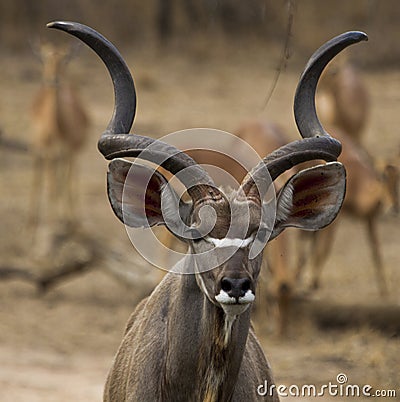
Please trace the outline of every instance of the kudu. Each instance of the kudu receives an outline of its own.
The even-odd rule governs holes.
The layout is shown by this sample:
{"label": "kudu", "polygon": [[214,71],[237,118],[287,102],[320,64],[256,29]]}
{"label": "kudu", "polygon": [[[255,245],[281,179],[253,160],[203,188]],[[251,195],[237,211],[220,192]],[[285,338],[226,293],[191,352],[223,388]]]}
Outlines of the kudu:
{"label": "kudu", "polygon": [[[267,251],[264,255],[264,261],[266,261],[273,280],[269,281],[269,289],[275,298],[278,309],[278,331],[280,335],[284,335],[287,329],[290,300],[293,292],[294,280],[294,272],[290,269],[288,261],[288,246],[289,240],[285,231],[267,246]],[[260,157],[268,154],[289,142],[287,135],[282,128],[273,122],[254,120],[244,121],[233,134],[244,141],[253,148]],[[242,161],[248,151],[247,147],[242,147],[241,142],[234,141],[228,145],[236,149],[227,149],[227,154],[203,149],[191,149],[184,151],[199,164],[208,167],[217,167],[230,174],[236,183],[241,183],[247,173],[245,168],[238,162],[237,157]],[[165,246],[164,251],[177,249],[179,241],[171,232],[165,230],[159,235],[161,243]],[[291,169],[282,174],[274,183],[277,192],[285,183],[295,172]],[[225,175],[212,177],[217,185],[227,185]],[[265,310],[263,302],[260,309]],[[165,261],[169,253],[165,252]],[[267,296],[265,291],[262,296]],[[235,154],[236,158],[229,154]]]}
{"label": "kudu", "polygon": [[[34,132],[32,140],[32,149],[34,157],[34,170],[30,219],[32,227],[35,230],[45,209],[48,213],[48,217],[53,223],[62,216],[67,217],[66,223],[76,225],[75,204],[77,198],[75,169],[77,155],[82,150],[88,136],[89,118],[87,112],[80,99],[77,91],[68,78],[66,72],[66,67],[71,55],[70,49],[62,48],[49,43],[42,43],[35,49],[42,63],[42,84],[34,99],[31,113]],[[46,181],[48,185],[48,192],[45,188]],[[57,208],[61,208],[63,212],[57,211]]]}
{"label": "kudu", "polygon": [[[288,226],[318,229],[330,223],[339,211],[345,193],[345,170],[337,160],[341,150],[340,143],[327,134],[318,121],[314,101],[315,88],[320,74],[327,62],[345,47],[366,38],[365,34],[357,32],[346,33],[333,39],[316,52],[301,77],[295,98],[295,113],[299,130],[304,138],[284,146],[267,156],[249,172],[237,190],[227,195],[213,185],[213,181],[206,171],[185,153],[159,140],[129,133],[135,114],[136,100],[134,84],[128,68],[116,48],[106,39],[91,28],[72,22],[53,22],[48,26],[63,30],[81,39],[95,51],[109,70],[114,85],[115,101],[114,113],[98,144],[99,149],[106,159],[111,159],[108,172],[108,196],[114,212],[125,225],[143,228],[163,223],[188,242],[189,252],[176,269],[180,274],[169,272],[151,294],[137,306],[127,325],[125,334],[106,383],[104,401],[169,401],[173,402],[202,401],[278,401],[270,368],[250,324],[250,314],[263,253],[253,253],[255,247],[262,249],[269,233],[273,239]],[[266,182],[268,173],[273,181],[297,163],[321,158],[329,163],[296,173],[285,185],[278,196],[276,217],[269,228],[263,196],[270,186]],[[156,170],[121,158],[130,157],[148,160],[179,176],[193,202],[187,203],[178,199],[164,177]],[[266,381],[270,386],[270,394],[261,398],[256,389]]]}

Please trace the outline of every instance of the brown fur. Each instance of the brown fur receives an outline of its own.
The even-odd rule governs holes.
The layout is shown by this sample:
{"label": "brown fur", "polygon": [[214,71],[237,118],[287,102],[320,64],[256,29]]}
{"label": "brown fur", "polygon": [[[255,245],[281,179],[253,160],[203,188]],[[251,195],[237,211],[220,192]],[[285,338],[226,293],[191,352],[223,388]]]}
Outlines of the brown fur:
{"label": "brown fur", "polygon": [[[125,401],[141,401],[184,402],[222,401],[267,400],[256,395],[256,388],[266,380],[272,384],[270,368],[252,331],[238,344],[233,341],[225,348],[222,341],[223,315],[222,310],[206,302],[195,282],[194,275],[178,275],[169,273],[149,298],[138,305],[127,327],[127,331],[116,357],[115,363],[106,383],[104,400],[112,402]],[[244,349],[244,358],[232,363],[241,373],[236,384],[234,373],[226,365],[236,348]],[[240,339],[240,328],[249,324],[249,312],[236,320],[233,329],[233,339]],[[158,384],[151,390],[142,388],[141,384],[148,384],[149,377],[152,384]],[[184,382],[188,378],[197,378],[198,384]],[[198,339],[191,337],[196,332]],[[184,318],[186,323],[182,325]]]}

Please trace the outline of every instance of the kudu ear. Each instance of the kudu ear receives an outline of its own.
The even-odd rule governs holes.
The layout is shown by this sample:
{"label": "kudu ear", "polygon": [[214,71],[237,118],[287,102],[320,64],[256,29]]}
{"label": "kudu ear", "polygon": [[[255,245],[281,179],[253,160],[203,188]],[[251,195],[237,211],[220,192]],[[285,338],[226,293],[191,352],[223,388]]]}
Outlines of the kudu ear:
{"label": "kudu ear", "polygon": [[280,192],[277,201],[277,211],[274,229],[271,235],[270,240],[274,238],[286,228],[291,227],[300,228],[304,230],[317,230],[323,228],[331,223],[337,215],[342,205],[344,199],[346,186],[346,173],[343,165],[338,162],[332,162],[324,165],[320,165],[301,171],[290,178]]}
{"label": "kudu ear", "polygon": [[[109,201],[116,216],[126,225],[137,228],[150,227],[156,225],[164,224],[164,221],[161,208],[161,195],[163,190],[167,184],[166,178],[160,173],[149,167],[135,163],[122,159],[114,159],[109,165],[109,169],[107,175],[107,184]],[[170,186],[167,186],[168,191],[173,191]]]}

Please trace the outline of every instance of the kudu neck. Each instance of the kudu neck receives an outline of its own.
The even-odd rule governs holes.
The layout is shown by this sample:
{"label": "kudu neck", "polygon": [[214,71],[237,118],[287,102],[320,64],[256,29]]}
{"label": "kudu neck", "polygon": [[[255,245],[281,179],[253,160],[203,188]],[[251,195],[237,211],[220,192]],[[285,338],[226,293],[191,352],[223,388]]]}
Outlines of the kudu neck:
{"label": "kudu neck", "polygon": [[[198,394],[205,398],[198,400],[217,401],[229,401],[233,392],[242,360],[250,325],[250,308],[236,318],[229,329],[230,333],[228,339],[226,335],[227,326],[225,313],[222,308],[211,302],[199,286],[194,274],[190,275],[181,275],[179,279],[179,289],[171,307],[177,320],[186,320],[177,327],[171,328],[171,341],[170,348],[172,359],[176,366],[177,360],[184,360],[179,363],[185,372],[180,374],[187,376],[188,380],[197,385]],[[189,379],[187,374],[193,372],[193,378]]]}

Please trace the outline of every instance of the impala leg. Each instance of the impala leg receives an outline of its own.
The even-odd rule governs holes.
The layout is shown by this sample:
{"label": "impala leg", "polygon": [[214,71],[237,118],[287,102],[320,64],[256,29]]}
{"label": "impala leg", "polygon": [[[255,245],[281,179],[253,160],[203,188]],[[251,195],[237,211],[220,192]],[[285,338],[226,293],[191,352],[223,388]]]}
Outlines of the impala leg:
{"label": "impala leg", "polygon": [[59,204],[61,195],[60,186],[60,158],[56,156],[52,156],[47,158],[45,162],[45,173],[47,178],[48,184],[48,199],[47,197],[48,205],[47,205],[49,224],[53,225],[57,222],[59,214]]}
{"label": "impala leg", "polygon": [[384,270],[383,261],[380,249],[380,245],[378,236],[377,231],[376,221],[374,217],[370,217],[367,221],[367,229],[371,252],[372,252],[373,261],[375,269],[376,278],[381,296],[384,297],[388,295],[388,289],[386,280],[386,276]]}
{"label": "impala leg", "polygon": [[51,253],[51,241],[52,233],[50,227],[54,222],[54,213],[55,207],[54,199],[56,191],[54,190],[55,174],[56,167],[53,160],[46,155],[41,155],[34,158],[34,166],[31,197],[31,209],[29,223],[31,228],[32,238],[34,245],[34,249],[33,254],[35,258],[41,258],[47,256]]}
{"label": "impala leg", "polygon": [[30,210],[29,214],[28,223],[32,233],[35,235],[38,226],[41,207],[41,202],[43,183],[44,161],[41,156],[35,156],[33,163],[33,175],[31,192],[30,203]]}
{"label": "impala leg", "polygon": [[63,209],[65,211],[65,215],[67,219],[68,224],[73,227],[76,223],[76,203],[77,193],[76,189],[77,187],[75,171],[75,160],[73,154],[66,155],[65,172],[65,196],[63,199],[64,204]]}
{"label": "impala leg", "polygon": [[289,232],[283,232],[280,236],[272,241],[267,247],[266,253],[268,265],[274,279],[275,285],[278,310],[278,320],[279,334],[284,336],[287,332],[290,312],[290,304],[293,292],[293,285],[289,270],[288,252]]}
{"label": "impala leg", "polygon": [[335,228],[335,224],[331,224],[330,226],[320,231],[313,233],[311,257],[312,280],[311,287],[314,291],[320,287],[320,278],[322,269],[328,258],[331,251],[334,237]]}
{"label": "impala leg", "polygon": [[296,249],[295,256],[296,254],[295,269],[295,279],[297,284],[301,282],[304,269],[307,263],[310,252],[310,246],[309,244],[311,239],[313,239],[313,232],[308,232],[300,230],[296,230],[296,238],[295,245]]}
{"label": "impala leg", "polygon": [[287,282],[281,282],[278,291],[278,298],[279,320],[279,335],[284,337],[287,333],[290,316],[291,301],[293,293],[291,285]]}
{"label": "impala leg", "polygon": [[53,180],[51,192],[53,193],[51,198],[54,205],[55,215],[54,213],[55,222],[68,226],[62,230],[70,231],[75,221],[75,202],[74,161],[73,156],[65,152],[59,156],[53,173]]}

